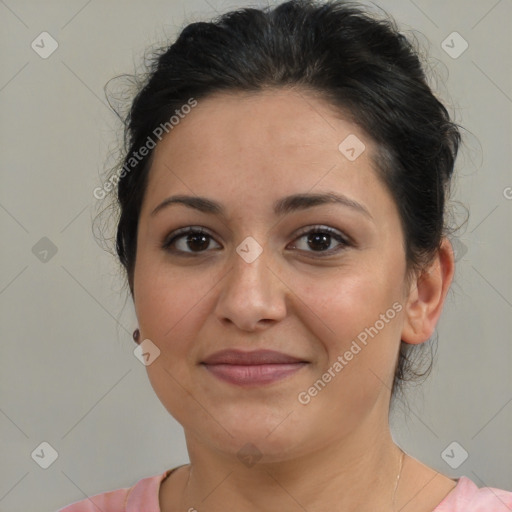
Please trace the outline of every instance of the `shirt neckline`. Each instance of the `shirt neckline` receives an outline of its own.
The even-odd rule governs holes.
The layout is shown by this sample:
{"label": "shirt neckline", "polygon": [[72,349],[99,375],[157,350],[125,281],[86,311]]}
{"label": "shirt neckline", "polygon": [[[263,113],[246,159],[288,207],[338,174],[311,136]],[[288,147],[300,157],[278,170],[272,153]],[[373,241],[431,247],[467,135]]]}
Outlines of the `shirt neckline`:
{"label": "shirt neckline", "polygon": [[[167,470],[160,474],[140,480],[136,485],[131,488],[126,498],[125,507],[126,512],[161,512],[159,501],[159,494],[162,483],[167,478],[176,470],[189,464],[188,463]],[[453,495],[460,492],[461,488],[473,482],[465,476],[459,478],[451,479],[457,483],[435,508],[432,512],[437,512],[440,507],[447,505],[453,499]]]}

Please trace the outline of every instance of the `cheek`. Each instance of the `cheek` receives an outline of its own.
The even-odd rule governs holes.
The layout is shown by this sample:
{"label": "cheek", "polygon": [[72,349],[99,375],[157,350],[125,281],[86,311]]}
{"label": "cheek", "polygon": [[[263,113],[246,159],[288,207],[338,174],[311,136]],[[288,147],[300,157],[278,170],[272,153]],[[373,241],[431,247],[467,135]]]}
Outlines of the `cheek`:
{"label": "cheek", "polygon": [[[184,275],[183,270],[176,270],[162,264],[153,263],[146,265],[143,257],[138,261],[135,276],[135,308],[142,336],[146,339],[150,339],[160,350],[160,355],[146,369],[150,383],[161,402],[168,411],[177,421],[184,422],[194,407],[187,390],[192,388],[190,373],[191,365],[195,364],[195,350],[198,328],[201,324],[200,316],[206,314],[204,309],[207,304],[208,291],[212,291],[207,279]],[[199,410],[195,412],[204,422],[209,420],[201,416],[205,412]]]}
{"label": "cheek", "polygon": [[[316,313],[318,319],[307,326],[321,342],[324,353],[318,357],[316,372],[317,377],[329,382],[330,391],[322,393],[325,399],[334,400],[342,408],[344,403],[355,409],[360,406],[364,409],[370,401],[374,400],[383,385],[391,388],[401,331],[401,304],[399,272],[379,270],[379,266],[373,266],[371,271],[356,271],[354,267],[339,270],[335,278],[302,284],[307,291],[305,305]],[[296,280],[298,287],[301,281]]]}
{"label": "cheek", "polygon": [[[390,272],[385,278],[374,269],[370,271],[354,271],[353,266],[351,269],[341,270],[334,276],[328,279],[320,279],[301,283],[299,276],[294,280],[298,290],[302,286],[305,291],[302,295],[305,305],[315,312],[324,325],[324,331],[329,332],[330,346],[337,348],[342,348],[346,342],[355,338],[378,321],[377,327],[379,331],[389,331],[395,317],[397,308],[393,309],[393,303],[400,299],[400,284]],[[384,327],[380,319],[380,315],[385,314],[390,310],[384,321]]]}
{"label": "cheek", "polygon": [[[303,412],[310,416],[325,416],[327,410],[329,417],[336,421],[343,417],[343,427],[349,431],[357,426],[363,417],[373,410],[377,401],[391,390],[400,336],[402,306],[397,291],[390,281],[386,285],[368,274],[352,274],[327,285],[316,285],[316,290],[311,291],[312,296],[323,296],[322,301],[306,303],[312,308],[319,307],[318,314],[329,329],[321,327],[316,333],[328,358],[320,357],[315,368],[314,375],[307,386],[300,390],[306,394],[301,396],[303,400],[312,399]],[[324,436],[330,436],[330,426],[320,427]]]}
{"label": "cheek", "polygon": [[[142,336],[151,340],[160,350],[162,357],[161,363],[181,379],[186,379],[186,368],[196,364],[200,331],[206,320],[212,313],[212,298],[222,277],[219,273],[206,270],[200,272],[197,268],[172,266],[150,255],[142,254],[137,263],[135,274],[135,297],[134,304]],[[148,372],[153,369],[148,366]]]}

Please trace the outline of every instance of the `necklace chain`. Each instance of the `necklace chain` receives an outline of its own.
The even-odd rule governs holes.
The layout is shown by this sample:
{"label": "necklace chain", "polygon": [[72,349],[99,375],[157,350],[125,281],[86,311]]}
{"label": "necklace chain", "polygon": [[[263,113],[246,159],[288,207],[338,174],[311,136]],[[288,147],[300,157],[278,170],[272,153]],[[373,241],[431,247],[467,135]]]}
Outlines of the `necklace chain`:
{"label": "necklace chain", "polygon": [[396,494],[398,489],[401,473],[402,473],[403,463],[405,453],[401,448],[400,450],[401,453],[400,456],[399,471],[397,475],[396,482],[394,490],[393,497],[392,505],[393,511],[396,511]]}
{"label": "necklace chain", "polygon": [[403,450],[399,450],[401,451],[400,460],[399,471],[397,475],[396,483],[393,495],[393,500],[392,504],[393,510],[394,512],[396,509],[396,505],[395,501],[396,499],[396,495],[403,466],[404,452]]}

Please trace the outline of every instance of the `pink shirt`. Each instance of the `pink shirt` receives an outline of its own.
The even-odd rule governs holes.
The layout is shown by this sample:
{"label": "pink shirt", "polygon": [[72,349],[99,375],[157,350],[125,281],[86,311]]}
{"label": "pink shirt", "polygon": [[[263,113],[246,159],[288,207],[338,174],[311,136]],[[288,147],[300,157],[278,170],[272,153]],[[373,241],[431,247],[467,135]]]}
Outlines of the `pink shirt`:
{"label": "pink shirt", "polygon": [[[159,489],[161,483],[175,468],[158,475],[139,480],[133,487],[120,489],[96,495],[90,498],[73,503],[57,511],[58,512],[113,512],[160,512],[159,501]],[[456,486],[432,512],[512,512],[512,492],[488,487],[478,488],[475,483],[468,478],[464,476],[459,478]]]}

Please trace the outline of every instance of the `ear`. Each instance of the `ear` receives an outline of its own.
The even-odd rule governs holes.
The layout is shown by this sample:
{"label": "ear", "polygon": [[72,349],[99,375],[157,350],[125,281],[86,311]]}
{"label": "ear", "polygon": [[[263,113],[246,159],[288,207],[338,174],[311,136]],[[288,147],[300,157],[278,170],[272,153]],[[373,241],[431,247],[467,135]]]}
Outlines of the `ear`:
{"label": "ear", "polygon": [[453,250],[450,241],[444,237],[438,253],[432,264],[424,271],[413,279],[410,286],[409,293],[406,303],[404,317],[404,323],[401,336],[403,342],[411,344],[419,344],[428,340],[432,335],[443,308],[444,301],[452,281],[455,267]]}

